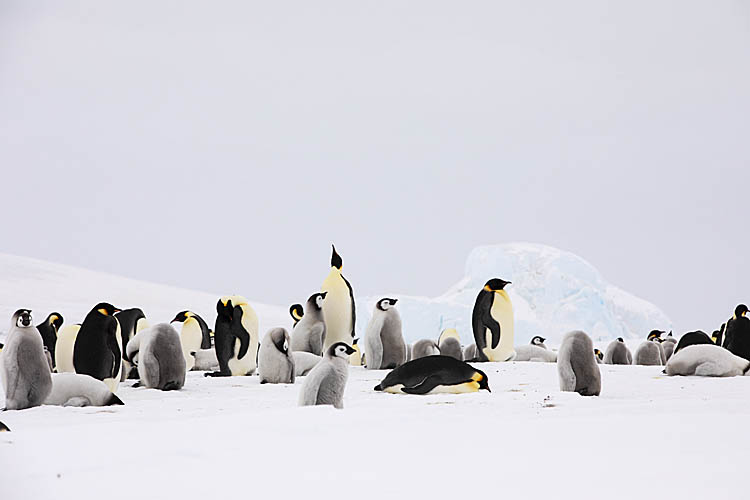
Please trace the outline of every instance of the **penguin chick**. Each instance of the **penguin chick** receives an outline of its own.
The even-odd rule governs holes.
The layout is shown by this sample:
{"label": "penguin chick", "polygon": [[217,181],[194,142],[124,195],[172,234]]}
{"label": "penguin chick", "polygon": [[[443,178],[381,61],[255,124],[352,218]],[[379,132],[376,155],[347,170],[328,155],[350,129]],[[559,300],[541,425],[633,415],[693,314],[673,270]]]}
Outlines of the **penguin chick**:
{"label": "penguin chick", "polygon": [[536,346],[542,348],[547,349],[545,342],[547,340],[543,337],[539,336],[535,336],[530,340],[530,345]]}
{"label": "penguin chick", "polygon": [[318,355],[321,355],[326,335],[326,325],[324,320],[323,307],[327,292],[312,294],[306,302],[304,314],[294,328],[291,337],[291,351],[303,351]]}
{"label": "penguin chick", "polygon": [[459,361],[463,361],[463,352],[459,340],[454,337],[447,337],[442,340],[439,344],[439,351],[441,355],[448,356],[453,358]]}
{"label": "penguin chick", "polygon": [[560,346],[557,363],[560,386],[561,391],[568,392],[577,392],[583,396],[598,396],[601,391],[601,376],[599,368],[594,356],[593,344],[589,336],[581,331],[572,331],[565,335]]}
{"label": "penguin chick", "polygon": [[675,352],[668,362],[665,369],[666,374],[670,376],[679,375],[690,376],[688,375],[703,376],[726,377],[746,375],[750,369],[750,361],[733,354],[722,347],[711,344],[693,344]]}
{"label": "penguin chick", "polygon": [[662,354],[659,345],[656,341],[650,341],[648,340],[641,343],[635,351],[634,362],[635,365],[650,366],[662,366]]}
{"label": "penguin chick", "polygon": [[466,361],[475,361],[477,358],[476,344],[472,343],[464,348],[463,353],[463,360]]}
{"label": "penguin chick", "polygon": [[439,346],[433,341],[429,339],[422,339],[413,344],[411,356],[412,360],[428,356],[439,355],[440,353]]}
{"label": "penguin chick", "polygon": [[194,358],[194,362],[193,371],[213,371],[219,369],[219,364],[215,349],[212,347],[208,349],[200,349],[189,354]]}
{"label": "penguin chick", "polygon": [[45,405],[85,407],[86,406],[101,406],[120,405],[124,404],[103,382],[87,375],[68,373],[53,374],[52,381],[52,390],[44,401]]}
{"label": "penguin chick", "polygon": [[546,349],[546,347],[541,347],[537,345],[532,345],[529,344],[525,345],[515,346],[516,355],[513,361],[549,362],[557,362],[557,354],[554,352]]}
{"label": "penguin chick", "polygon": [[278,384],[281,383],[285,384],[289,383],[293,384],[295,380],[295,369],[294,360],[289,350],[289,345],[290,341],[288,332],[283,328],[272,328],[265,336],[260,345],[260,350],[258,356],[258,371],[261,384],[270,383]]}
{"label": "penguin chick", "polygon": [[604,364],[613,364],[628,365],[632,364],[632,354],[625,344],[623,338],[619,337],[607,346],[604,357]]}
{"label": "penguin chick", "polygon": [[403,338],[401,318],[398,312],[394,307],[398,299],[384,298],[378,301],[366,328],[365,341],[365,350],[368,355],[368,362],[367,369],[390,369],[403,364],[406,360],[406,345]]}
{"label": "penguin chick", "polygon": [[297,376],[305,376],[324,358],[311,353],[303,351],[292,351],[292,357],[294,358],[295,374]]}
{"label": "penguin chick", "polygon": [[186,373],[186,365],[181,346],[179,334],[170,324],[160,323],[137,333],[128,344],[127,353],[127,358],[136,363],[141,383],[144,387],[159,389],[164,391],[181,389],[184,385]]}
{"label": "penguin chick", "polygon": [[343,398],[349,370],[348,358],[355,350],[344,342],[336,342],[328,348],[323,358],[307,375],[301,389],[299,399],[299,406],[332,405],[338,409],[343,409]]}

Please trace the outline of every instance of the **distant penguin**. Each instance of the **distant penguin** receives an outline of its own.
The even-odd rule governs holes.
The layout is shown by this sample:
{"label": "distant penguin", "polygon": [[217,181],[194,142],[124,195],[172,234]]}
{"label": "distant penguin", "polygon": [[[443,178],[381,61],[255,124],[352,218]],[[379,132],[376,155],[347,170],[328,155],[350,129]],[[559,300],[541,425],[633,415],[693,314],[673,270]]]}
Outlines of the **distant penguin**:
{"label": "distant penguin", "polygon": [[171,325],[165,323],[161,323],[140,331],[130,340],[126,353],[128,359],[134,362],[137,366],[141,385],[165,391],[181,389],[185,383],[186,371],[186,366],[179,335]]}
{"label": "distant penguin", "polygon": [[679,375],[690,376],[688,375],[705,376],[726,377],[746,375],[750,369],[750,361],[733,354],[725,348],[711,344],[693,344],[681,349],[672,356],[666,366],[665,371],[669,376]]}
{"label": "distant penguin", "polygon": [[214,332],[216,352],[220,367],[218,371],[204,374],[213,377],[253,375],[257,366],[257,355],[259,347],[258,334],[258,319],[255,312],[244,297],[238,296],[224,296],[217,303],[217,317]]}
{"label": "distant penguin", "polygon": [[[119,323],[122,341],[122,351],[124,354],[127,350],[127,344],[135,335],[139,331],[149,326],[144,313],[140,308],[130,308],[119,311],[115,314],[115,318]],[[123,365],[121,377],[121,381],[129,379],[137,379],[138,375],[137,370],[130,362],[123,358]]]}
{"label": "distant penguin", "polygon": [[304,310],[302,304],[295,304],[291,305],[289,311],[291,316],[293,320],[293,327],[295,327],[302,318],[304,314]]}
{"label": "distant penguin", "polygon": [[513,359],[513,361],[547,362],[557,362],[557,355],[556,353],[538,345],[532,344],[528,344],[526,345],[520,345],[515,347],[516,356]]}
{"label": "distant penguin", "polygon": [[321,355],[323,351],[323,346],[326,335],[326,324],[324,320],[323,308],[325,303],[327,292],[312,294],[305,303],[305,312],[292,331],[291,338],[291,350],[309,352],[317,355]]}
{"label": "distant penguin", "polygon": [[681,336],[673,352],[673,356],[675,354],[685,347],[692,345],[710,344],[713,345],[711,338],[703,331],[698,330],[696,331],[688,332]]}
{"label": "distant penguin", "polygon": [[299,397],[299,406],[332,405],[338,409],[342,409],[344,392],[348,376],[349,365],[348,358],[355,350],[344,342],[337,342],[328,348],[323,358],[307,375],[301,389]]}
{"label": "distant penguin", "polygon": [[324,358],[311,353],[303,351],[291,352],[291,354],[294,359],[295,373],[296,376],[305,376]]}
{"label": "distant penguin", "polygon": [[201,350],[212,350],[210,332],[207,324],[200,316],[190,310],[185,310],[178,313],[170,323],[178,322],[183,324],[180,333],[180,338],[184,357],[186,361],[186,367],[188,371],[192,370],[195,366],[196,358],[194,354]]}
{"label": "distant penguin", "polygon": [[594,356],[593,344],[589,336],[581,331],[571,331],[564,336],[559,350],[557,364],[560,386],[560,390],[566,392],[576,392],[583,396],[598,396],[601,391],[601,377],[600,370]]}
{"label": "distant penguin", "polygon": [[463,351],[463,357],[464,361],[475,361],[477,357],[476,346],[477,345],[472,343],[464,348]]}
{"label": "distant penguin", "polygon": [[190,353],[194,360],[193,371],[214,371],[219,370],[219,365],[215,349],[213,347],[209,349],[201,349]]}
{"label": "distant penguin", "polygon": [[670,333],[664,340],[662,347],[664,352],[665,358],[665,365],[671,357],[674,351],[677,341]]}
{"label": "distant penguin", "polygon": [[607,346],[604,357],[604,364],[632,365],[632,354],[625,344],[622,337],[619,337]]}
{"label": "distant penguin", "polygon": [[438,347],[441,355],[452,357],[460,361],[463,361],[463,353],[458,332],[455,328],[447,328],[442,331],[438,339]]}
{"label": "distant penguin", "polygon": [[750,360],[750,318],[747,318],[748,308],[745,304],[741,304],[736,307],[734,317],[727,322],[725,331],[726,335],[726,339],[724,347],[737,356]]}
{"label": "distant penguin", "polygon": [[604,358],[604,354],[601,350],[597,349],[594,349],[594,353],[597,363],[600,364],[603,362]]}
{"label": "distant penguin", "polygon": [[51,312],[43,322],[37,325],[37,329],[40,333],[43,339],[43,343],[50,355],[52,360],[52,367],[55,368],[56,366],[55,358],[56,346],[58,336],[58,332],[62,325],[64,320],[61,314],[57,312]]}
{"label": "distant penguin", "polygon": [[293,384],[295,381],[295,360],[289,349],[290,340],[287,330],[283,328],[274,328],[267,332],[260,345],[258,364],[258,372],[261,384],[269,383],[278,384]]}
{"label": "distant penguin", "polygon": [[496,278],[488,281],[478,295],[472,313],[472,322],[474,337],[477,348],[477,356],[480,361],[508,361],[513,359],[515,352],[513,347],[514,333],[514,320],[512,304],[509,296],[503,288],[511,282]]}
{"label": "distant penguin", "polygon": [[113,315],[120,310],[108,303],[98,303],[86,316],[80,328],[75,341],[73,361],[76,373],[89,375],[97,379],[104,381],[112,392],[116,392],[120,380],[122,365],[122,342],[119,323]]}
{"label": "distant penguin", "polygon": [[367,369],[387,369],[394,368],[406,362],[406,346],[403,336],[401,318],[394,306],[398,299],[382,298],[377,302],[367,326],[365,336],[365,350],[368,355],[368,364]]}
{"label": "distant penguin", "polygon": [[634,365],[653,366],[662,366],[662,354],[658,342],[653,340],[647,340],[639,344],[635,352],[634,361]]}
{"label": "distant penguin", "polygon": [[646,339],[650,341],[656,339],[660,339],[662,334],[666,332],[658,330],[652,330],[648,335]]}
{"label": "distant penguin", "polygon": [[5,397],[5,410],[18,410],[41,405],[50,392],[52,387],[51,375],[47,361],[44,355],[44,348],[42,336],[34,325],[30,309],[18,309],[12,317],[11,326],[3,350],[0,354],[0,376],[2,380]]}
{"label": "distant penguin", "polygon": [[350,355],[349,361],[351,366],[363,366],[362,359],[362,353],[359,347],[358,342],[358,338],[354,338],[352,344],[352,348],[356,351]]}
{"label": "distant penguin", "polygon": [[2,422],[0,422],[0,432],[10,432],[10,429]]}
{"label": "distant penguin", "polygon": [[711,338],[714,344],[721,346],[723,346],[724,337],[724,333],[726,325],[726,323],[723,323],[720,328],[721,329],[716,330],[712,333]]}
{"label": "distant penguin", "polygon": [[120,405],[124,404],[103,382],[87,375],[71,373],[62,373],[52,375],[52,390],[44,401],[45,405],[82,407],[89,406],[101,406]]}
{"label": "distant penguin", "polygon": [[[436,355],[440,355],[439,347],[433,340],[427,339],[423,339],[416,342],[412,345],[411,360],[415,360],[424,357]],[[368,362],[369,360],[369,353],[368,355]]]}
{"label": "distant penguin", "polygon": [[356,309],[352,286],[341,273],[343,261],[332,245],[331,270],[321,286],[321,292],[327,292],[327,297],[323,304],[323,310],[326,328],[326,335],[323,349],[325,350],[336,342],[343,342],[350,345],[354,335],[356,319]]}
{"label": "distant penguin", "polygon": [[444,393],[457,394],[475,392],[482,390],[490,391],[486,374],[466,363],[447,356],[439,355],[415,359],[400,366],[388,373],[381,383],[374,387],[374,391],[382,391],[392,393],[413,394],[418,395]]}
{"label": "distant penguin", "polygon": [[56,369],[58,373],[64,373],[66,372],[75,373],[75,368],[73,364],[73,354],[76,338],[81,326],[80,324],[70,324],[59,330],[56,344],[55,359]]}

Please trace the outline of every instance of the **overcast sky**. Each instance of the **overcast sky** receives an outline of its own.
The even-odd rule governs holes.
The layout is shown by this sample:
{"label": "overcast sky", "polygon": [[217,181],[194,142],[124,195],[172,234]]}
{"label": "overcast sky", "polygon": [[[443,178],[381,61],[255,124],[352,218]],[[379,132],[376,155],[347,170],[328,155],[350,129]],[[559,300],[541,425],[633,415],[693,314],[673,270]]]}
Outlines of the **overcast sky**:
{"label": "overcast sky", "polygon": [[544,243],[575,252],[594,264],[609,281],[659,305],[673,320],[678,331],[712,328],[730,316],[737,302],[750,302],[750,197],[750,3],[742,1],[516,2],[356,2],[0,1],[0,165],[2,180],[0,250],[154,281],[220,293],[238,292],[263,302],[287,305],[315,292],[328,270],[331,241],[344,257],[344,270],[359,295],[386,291],[437,296],[462,277],[467,252],[479,244],[521,241]]}

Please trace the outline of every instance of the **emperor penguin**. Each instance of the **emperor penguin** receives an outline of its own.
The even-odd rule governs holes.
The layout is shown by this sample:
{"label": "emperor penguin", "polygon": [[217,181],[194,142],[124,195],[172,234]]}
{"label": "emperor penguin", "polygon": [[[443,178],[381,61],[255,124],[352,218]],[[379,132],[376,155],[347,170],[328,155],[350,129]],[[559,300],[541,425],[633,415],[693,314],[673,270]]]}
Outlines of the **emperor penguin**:
{"label": "emperor penguin", "polygon": [[495,278],[488,281],[477,297],[472,314],[472,326],[477,349],[477,356],[479,361],[509,361],[514,358],[515,352],[513,347],[514,327],[514,321],[512,304],[509,296],[503,287],[512,283],[501,279]]}
{"label": "emperor penguin", "polygon": [[723,346],[725,327],[726,329],[726,323],[723,323],[720,328],[720,329],[714,331],[711,336],[712,340],[716,345]]}
{"label": "emperor penguin", "polygon": [[583,396],[598,396],[601,391],[601,377],[600,370],[594,356],[593,344],[589,336],[581,331],[571,331],[564,336],[559,350],[557,364],[560,386],[560,390],[566,392],[576,392]]}
{"label": "emperor penguin", "polygon": [[223,296],[217,303],[217,317],[214,332],[216,353],[219,364],[219,371],[206,373],[206,376],[217,377],[253,375],[257,366],[257,355],[259,347],[258,332],[258,319],[255,312],[243,296]]}
{"label": "emperor penguin", "polygon": [[736,307],[733,318],[727,322],[725,331],[726,339],[724,347],[737,356],[750,360],[750,318],[747,318],[748,308],[745,304],[741,304]]}
{"label": "emperor penguin", "polygon": [[352,343],[352,347],[355,351],[349,358],[350,365],[355,366],[363,366],[362,357],[362,353],[359,347],[358,342],[359,338],[354,338]]}
{"label": "emperor penguin", "polygon": [[442,331],[438,339],[438,346],[441,355],[452,357],[460,361],[463,361],[463,353],[458,332],[455,328],[447,328]]}
{"label": "emperor penguin", "polygon": [[82,407],[89,406],[107,406],[124,404],[103,382],[87,375],[71,373],[61,373],[52,375],[52,390],[44,401],[45,405]]}
{"label": "emperor penguin", "polygon": [[607,364],[632,365],[632,354],[625,344],[623,337],[619,337],[607,346],[604,357],[604,363]]}
{"label": "emperor penguin", "polygon": [[341,273],[343,265],[342,259],[336,251],[332,245],[331,269],[320,290],[328,294],[323,304],[323,312],[326,328],[326,333],[323,350],[327,351],[330,346],[338,342],[343,342],[350,345],[354,335],[356,319],[356,309],[352,286]]}
{"label": "emperor penguin", "polygon": [[293,327],[295,327],[302,318],[304,314],[304,310],[301,304],[296,303],[291,305],[289,311],[291,316],[293,320]]}
{"label": "emperor penguin", "polygon": [[[130,308],[119,311],[114,315],[119,324],[122,340],[122,349],[123,355],[127,350],[127,344],[135,335],[139,331],[149,326],[144,313],[140,308]],[[138,378],[137,369],[128,361],[123,356],[123,365],[121,381]]]}
{"label": "emperor penguin", "polygon": [[647,335],[647,340],[651,341],[655,339],[660,339],[662,334],[666,332],[664,331],[657,330],[653,330]]}
{"label": "emperor penguin", "polygon": [[677,339],[674,338],[670,333],[664,340],[662,344],[665,356],[665,364],[671,357],[674,351],[674,349],[677,343]]}
{"label": "emperor penguin", "polygon": [[463,351],[463,360],[466,361],[474,361],[477,359],[476,344],[472,343],[464,348]]}
{"label": "emperor penguin", "polygon": [[[412,345],[411,354],[411,360],[415,360],[420,358],[429,356],[440,355],[440,351],[439,347],[433,340],[427,339],[423,339],[416,342]],[[368,364],[370,359],[368,352]]]}
{"label": "emperor penguin", "polygon": [[291,347],[292,351],[303,351],[312,353],[317,355],[321,355],[323,351],[323,347],[326,336],[326,324],[324,320],[323,308],[326,300],[327,292],[312,294],[306,302],[304,314],[293,329],[291,337]]}
{"label": "emperor penguin", "polygon": [[44,346],[51,356],[53,370],[56,366],[55,357],[55,352],[58,335],[58,332],[63,323],[63,316],[57,312],[51,312],[43,322],[37,325],[37,329],[40,333],[42,337]]}
{"label": "emperor penguin", "polygon": [[712,344],[695,344],[684,347],[674,354],[668,362],[665,369],[666,374],[670,376],[679,375],[687,376],[691,375],[700,376],[730,377],[732,376],[747,375],[750,368],[750,361],[733,354],[725,348]]}
{"label": "emperor penguin", "polygon": [[75,368],[73,364],[73,353],[75,343],[81,324],[69,324],[59,330],[56,344],[55,357],[55,362],[57,373],[63,373],[68,372],[75,373]]}
{"label": "emperor penguin", "polygon": [[594,351],[594,353],[597,363],[600,364],[603,362],[604,358],[604,353],[600,350],[595,348]]}
{"label": "emperor penguin", "polygon": [[291,353],[294,360],[295,376],[306,376],[322,359],[322,357],[305,351],[294,351]]}
{"label": "emperor penguin", "polygon": [[634,365],[657,366],[662,366],[662,354],[659,345],[656,341],[647,340],[639,344],[635,352],[634,361]]}
{"label": "emperor penguin", "polygon": [[10,432],[10,429],[2,422],[0,422],[0,432]]}
{"label": "emperor penguin", "polygon": [[11,326],[3,350],[0,354],[0,375],[2,379],[5,396],[5,409],[12,410],[17,410],[29,408],[41,405],[52,389],[51,373],[44,352],[43,340],[37,328],[33,325],[31,311],[27,309],[18,309],[12,317]]}
{"label": "emperor penguin", "polygon": [[388,369],[397,367],[406,361],[406,346],[402,332],[402,323],[399,313],[394,307],[398,299],[382,298],[376,304],[372,315],[366,329],[365,338],[365,349],[368,361],[367,369]]}
{"label": "emperor penguin", "polygon": [[170,323],[180,322],[182,325],[180,336],[183,353],[185,359],[187,371],[194,369],[196,359],[195,355],[199,350],[211,350],[211,340],[209,328],[206,323],[200,316],[190,310],[185,310],[178,313]]}
{"label": "emperor penguin", "polygon": [[686,333],[680,337],[679,341],[675,347],[673,353],[673,355],[680,351],[682,349],[690,345],[694,345],[709,344],[713,345],[713,342],[709,336],[703,331],[698,330]]}
{"label": "emperor penguin", "polygon": [[172,326],[166,323],[160,323],[139,332],[129,341],[126,353],[128,359],[134,362],[137,366],[141,385],[165,391],[181,389],[184,385],[186,374],[186,363],[184,358],[179,334]]}
{"label": "emperor penguin", "polygon": [[73,362],[76,373],[89,375],[104,382],[112,392],[116,392],[120,380],[122,367],[122,341],[119,323],[113,315],[121,310],[108,303],[103,302],[98,304],[88,313],[83,322],[76,337],[73,355]]}
{"label": "emperor penguin", "polygon": [[438,355],[415,359],[404,364],[389,372],[383,380],[373,390],[394,393],[423,395],[427,394],[446,393],[457,394],[475,392],[482,390],[490,391],[486,374],[466,363],[449,356]]}
{"label": "emperor penguin", "polygon": [[354,352],[353,348],[344,342],[337,342],[328,347],[323,358],[307,375],[301,389],[299,397],[299,406],[332,405],[338,409],[343,409],[343,398],[349,370],[349,356]]}
{"label": "emperor penguin", "polygon": [[289,349],[290,339],[287,330],[283,328],[273,328],[266,334],[261,343],[258,358],[258,372],[261,384],[269,383],[278,384],[293,384],[295,380],[295,361]]}

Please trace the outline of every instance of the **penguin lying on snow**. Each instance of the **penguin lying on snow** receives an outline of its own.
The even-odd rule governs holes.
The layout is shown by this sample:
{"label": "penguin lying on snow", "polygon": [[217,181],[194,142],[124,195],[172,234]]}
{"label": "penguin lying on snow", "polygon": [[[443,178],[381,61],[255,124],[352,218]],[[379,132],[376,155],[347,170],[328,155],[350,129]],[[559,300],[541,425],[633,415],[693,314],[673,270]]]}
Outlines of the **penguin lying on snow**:
{"label": "penguin lying on snow", "polygon": [[88,406],[101,406],[120,405],[124,404],[103,382],[87,375],[69,373],[53,374],[52,381],[52,390],[44,401],[44,405],[69,406],[81,407]]}
{"label": "penguin lying on snow", "polygon": [[295,380],[295,364],[289,348],[290,341],[288,332],[283,328],[274,328],[267,333],[260,345],[258,357],[258,371],[261,384],[270,383],[274,383],[293,384]]}
{"label": "penguin lying on snow", "polygon": [[551,362],[557,362],[557,354],[547,349],[544,343],[546,339],[540,336],[535,336],[528,345],[515,346],[516,355],[513,361]]}
{"label": "penguin lying on snow", "polygon": [[557,365],[561,392],[577,392],[583,396],[599,396],[601,389],[601,376],[599,368],[594,356],[593,345],[589,336],[581,331],[572,331],[565,335],[559,350]]}
{"label": "penguin lying on snow", "polygon": [[127,358],[136,364],[140,379],[140,383],[146,387],[167,391],[181,389],[184,385],[186,373],[186,365],[181,346],[179,334],[170,324],[161,323],[137,333],[133,339],[128,343]]}
{"label": "penguin lying on snow", "polygon": [[343,397],[348,375],[349,363],[348,358],[355,350],[344,342],[336,342],[328,348],[324,357],[308,374],[301,389],[299,399],[299,406],[332,405],[338,409],[343,409]]}
{"label": "penguin lying on snow", "polygon": [[193,371],[214,371],[219,370],[219,364],[215,349],[213,347],[209,349],[200,349],[189,354],[194,358]]}
{"label": "penguin lying on snow", "polygon": [[393,393],[418,394],[452,393],[456,394],[474,392],[484,389],[490,392],[487,375],[466,363],[447,356],[436,355],[419,358],[406,363],[392,370],[373,390]]}
{"label": "penguin lying on snow", "polygon": [[699,330],[697,331],[690,332],[683,334],[673,351],[673,355],[680,351],[682,349],[688,346],[693,345],[699,345],[703,344],[714,345],[711,339],[705,332]]}
{"label": "penguin lying on snow", "polygon": [[679,375],[686,375],[726,377],[746,375],[750,369],[750,361],[733,354],[725,348],[711,344],[697,344],[688,346],[675,353],[670,359],[666,366],[665,373],[670,376]]}
{"label": "penguin lying on snow", "polygon": [[623,338],[619,337],[616,340],[611,342],[607,347],[604,357],[604,364],[613,364],[628,365],[632,364],[632,354],[625,344]]}

